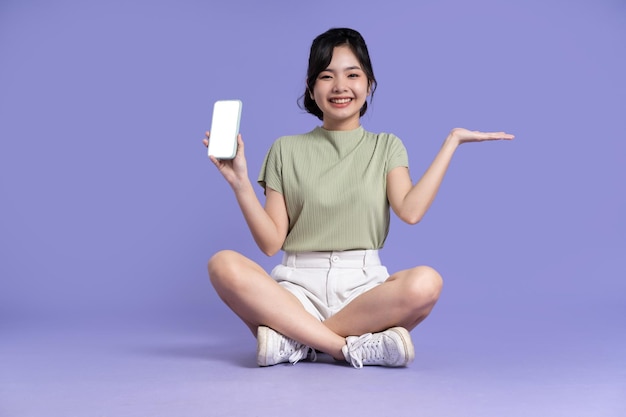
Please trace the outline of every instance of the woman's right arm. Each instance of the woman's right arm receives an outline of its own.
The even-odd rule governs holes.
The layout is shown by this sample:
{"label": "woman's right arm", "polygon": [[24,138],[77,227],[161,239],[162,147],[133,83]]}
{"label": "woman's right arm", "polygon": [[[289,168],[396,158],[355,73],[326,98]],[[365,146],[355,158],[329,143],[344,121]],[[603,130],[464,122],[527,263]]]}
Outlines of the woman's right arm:
{"label": "woman's right arm", "polygon": [[[237,152],[235,158],[231,160],[221,160],[211,157],[212,161],[232,188],[243,215],[246,221],[255,241],[262,252],[269,256],[276,254],[282,247],[288,231],[288,218],[286,204],[283,195],[270,188],[266,188],[266,203],[264,208],[254,192],[253,186],[249,179],[244,151],[244,145],[240,134],[237,139],[238,143]],[[203,143],[208,147],[209,131]]]}

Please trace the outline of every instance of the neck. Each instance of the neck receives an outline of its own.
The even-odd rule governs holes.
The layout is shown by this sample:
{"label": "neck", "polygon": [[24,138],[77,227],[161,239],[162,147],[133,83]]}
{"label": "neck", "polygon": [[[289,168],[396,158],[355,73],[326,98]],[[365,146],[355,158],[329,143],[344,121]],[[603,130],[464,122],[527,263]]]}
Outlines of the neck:
{"label": "neck", "polygon": [[331,120],[324,118],[322,127],[326,130],[333,131],[347,131],[356,129],[360,127],[360,119],[359,117],[348,120]]}

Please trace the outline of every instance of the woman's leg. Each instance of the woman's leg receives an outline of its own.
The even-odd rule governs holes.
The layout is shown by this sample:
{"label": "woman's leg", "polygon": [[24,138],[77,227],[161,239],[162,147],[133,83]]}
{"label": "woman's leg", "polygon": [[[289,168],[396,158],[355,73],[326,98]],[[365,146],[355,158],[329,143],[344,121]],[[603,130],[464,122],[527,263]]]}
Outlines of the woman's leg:
{"label": "woman's leg", "polygon": [[358,335],[379,332],[395,326],[403,327],[410,331],[429,315],[440,295],[443,282],[438,272],[432,268],[425,266],[420,266],[393,274],[382,284],[359,296],[336,314],[324,322],[327,327],[340,336]]}
{"label": "woman's leg", "polygon": [[256,336],[257,328],[261,325],[267,326],[288,337],[315,349],[329,354],[337,359],[344,359],[342,348],[345,344],[345,338],[338,335],[306,311],[298,299],[275,281],[256,263],[234,251],[220,251],[210,259],[208,266],[209,276],[214,287],[220,297],[244,322]]}

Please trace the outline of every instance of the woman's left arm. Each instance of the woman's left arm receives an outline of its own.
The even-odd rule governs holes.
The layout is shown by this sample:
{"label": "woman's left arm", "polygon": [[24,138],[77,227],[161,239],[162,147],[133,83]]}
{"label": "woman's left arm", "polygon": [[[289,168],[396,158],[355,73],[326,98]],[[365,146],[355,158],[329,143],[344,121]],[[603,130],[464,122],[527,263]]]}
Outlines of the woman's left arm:
{"label": "woman's left arm", "polygon": [[404,221],[410,224],[416,224],[421,220],[431,205],[438,191],[451,160],[458,146],[463,143],[496,140],[511,140],[515,136],[502,132],[488,132],[472,131],[460,128],[454,128],[444,142],[442,147],[429,167],[418,182],[413,186],[407,167],[398,167],[391,170],[387,175],[387,193],[390,204],[394,212]]}

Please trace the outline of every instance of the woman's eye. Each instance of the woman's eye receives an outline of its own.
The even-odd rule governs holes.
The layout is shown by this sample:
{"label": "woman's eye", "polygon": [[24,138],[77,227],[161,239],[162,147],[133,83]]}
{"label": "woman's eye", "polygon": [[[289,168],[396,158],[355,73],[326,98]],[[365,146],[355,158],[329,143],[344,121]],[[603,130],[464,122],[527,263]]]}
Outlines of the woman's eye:
{"label": "woman's eye", "polygon": [[356,73],[351,73],[353,74],[349,74],[348,77],[351,78],[356,78],[360,77],[360,74]]}
{"label": "woman's eye", "polygon": [[320,74],[319,79],[329,79],[332,77],[329,75],[321,75]]}

